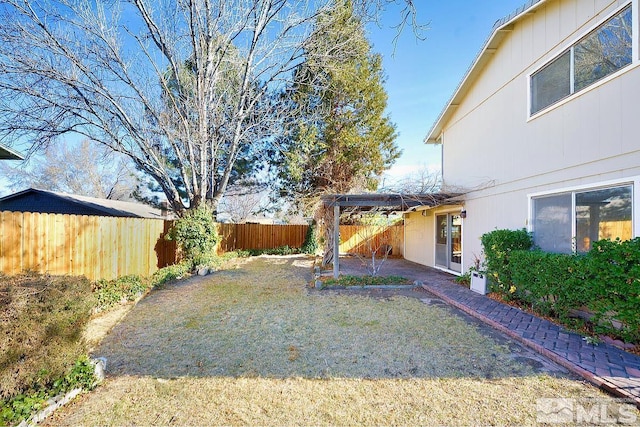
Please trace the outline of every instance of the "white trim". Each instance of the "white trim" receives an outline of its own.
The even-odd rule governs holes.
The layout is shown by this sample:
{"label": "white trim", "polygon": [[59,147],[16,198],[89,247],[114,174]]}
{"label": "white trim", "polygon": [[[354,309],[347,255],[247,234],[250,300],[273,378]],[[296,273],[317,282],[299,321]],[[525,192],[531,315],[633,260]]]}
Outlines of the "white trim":
{"label": "white trim", "polygon": [[633,184],[635,185],[640,184],[640,175],[633,176],[605,181],[597,181],[593,183],[567,187],[563,187],[556,189],[526,194],[529,199],[542,196],[549,195],[567,193],[575,191],[579,192],[583,190],[593,190],[601,188],[606,188],[615,186],[619,186],[623,184]]}
{"label": "white trim", "polygon": [[576,193],[574,190],[571,194],[571,219],[572,217],[571,226],[571,237],[572,235],[571,244],[571,249],[572,253],[577,253],[577,244],[576,240],[577,236],[576,213]]}
{"label": "white trim", "polygon": [[633,41],[632,46],[632,59],[635,64],[640,61],[640,10],[640,5],[638,0],[632,0],[632,37]]}
{"label": "white trim", "polygon": [[[464,268],[464,256],[465,252],[464,247],[464,227],[465,218],[461,218],[460,248],[461,252],[460,273],[437,264],[436,248],[438,236],[438,228],[437,215],[460,215],[465,206],[461,204],[458,205],[452,205],[444,207],[440,210],[434,209],[433,215],[434,219],[433,224],[433,236],[434,238],[432,243],[433,247],[433,260],[432,264],[434,268],[453,274],[462,275]],[[450,246],[448,242],[446,246]],[[447,257],[451,256],[448,253]]]}
{"label": "white trim", "polygon": [[[427,136],[423,139],[424,143],[434,143],[436,139],[435,134],[440,134],[444,129],[443,124],[448,120],[452,110],[456,108],[454,101],[462,92],[466,90],[470,81],[474,81],[477,70],[481,68],[480,63],[485,59],[486,55],[492,55],[493,52],[489,53],[489,49],[497,47],[501,38],[498,36],[512,25],[519,21],[524,17],[529,15],[539,7],[546,3],[547,0],[531,0],[520,10],[516,13],[497,21],[492,29],[490,34],[460,82],[454,90],[453,93],[429,130]],[[491,45],[496,41],[496,46]]]}
{"label": "white trim", "polygon": [[[555,52],[559,52],[527,74],[527,105],[526,109],[528,122],[576,98],[576,97],[588,92],[602,85],[640,65],[640,58],[638,58],[639,42],[639,36],[636,30],[640,25],[638,21],[638,4],[639,0],[629,0],[586,29],[580,32],[580,35],[570,39],[570,42],[563,44],[561,49],[556,49]],[[577,43],[630,5],[632,14],[632,54],[631,63],[621,68],[617,71],[577,91],[574,90],[574,48]],[[570,51],[570,87],[573,92],[568,96],[551,104],[532,114],[531,115],[532,83],[532,76],[540,71],[567,52]]]}
{"label": "white trim", "polygon": [[[531,94],[530,83],[528,88],[529,96],[527,107],[527,122],[534,120],[541,116],[562,106],[571,101],[596,89],[612,80],[621,76],[639,67],[640,67],[640,62],[636,62],[628,65],[615,72],[580,90],[544,108],[532,115],[530,114],[531,106],[530,98]],[[529,83],[530,79],[531,75],[529,75]]]}

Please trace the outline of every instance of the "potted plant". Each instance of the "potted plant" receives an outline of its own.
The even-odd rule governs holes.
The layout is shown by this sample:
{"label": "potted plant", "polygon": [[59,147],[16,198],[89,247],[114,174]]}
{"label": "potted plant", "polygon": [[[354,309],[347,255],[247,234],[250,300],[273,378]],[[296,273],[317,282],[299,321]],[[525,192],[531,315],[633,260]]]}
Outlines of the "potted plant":
{"label": "potted plant", "polygon": [[470,290],[474,291],[484,296],[487,292],[487,283],[486,276],[485,272],[481,268],[481,262],[479,258],[474,254],[474,266],[470,268],[471,276]]}

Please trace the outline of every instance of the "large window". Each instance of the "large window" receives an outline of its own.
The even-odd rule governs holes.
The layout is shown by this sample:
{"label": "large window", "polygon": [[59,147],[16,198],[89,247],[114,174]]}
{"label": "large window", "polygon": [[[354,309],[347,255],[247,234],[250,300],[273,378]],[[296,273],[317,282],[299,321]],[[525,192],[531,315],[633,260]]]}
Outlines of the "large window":
{"label": "large window", "polygon": [[532,202],[532,220],[534,243],[544,251],[563,253],[580,252],[587,252],[591,247],[592,242],[603,239],[612,239],[619,238],[623,240],[631,239],[633,234],[632,225],[632,202],[633,184],[620,186],[533,197]]}
{"label": "large window", "polygon": [[569,48],[531,76],[530,84],[531,102],[530,111],[532,115],[549,106],[591,85],[626,66],[632,63],[632,12],[630,4]]}

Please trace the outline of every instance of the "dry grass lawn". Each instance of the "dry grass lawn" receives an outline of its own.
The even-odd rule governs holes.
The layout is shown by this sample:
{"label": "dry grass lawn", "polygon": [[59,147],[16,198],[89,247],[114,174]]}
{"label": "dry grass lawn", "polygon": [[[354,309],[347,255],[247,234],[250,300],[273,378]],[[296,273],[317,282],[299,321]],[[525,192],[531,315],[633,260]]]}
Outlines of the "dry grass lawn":
{"label": "dry grass lawn", "polygon": [[515,347],[501,344],[444,306],[428,305],[409,297],[375,298],[367,296],[308,290],[304,284],[310,280],[310,261],[302,257],[260,257],[207,278],[195,278],[151,292],[104,340],[95,355],[107,357],[108,378],[102,386],[65,407],[47,421],[49,425],[478,425],[533,425],[536,421],[536,398],[550,397],[611,399],[592,387],[576,380],[547,375],[522,362]]}

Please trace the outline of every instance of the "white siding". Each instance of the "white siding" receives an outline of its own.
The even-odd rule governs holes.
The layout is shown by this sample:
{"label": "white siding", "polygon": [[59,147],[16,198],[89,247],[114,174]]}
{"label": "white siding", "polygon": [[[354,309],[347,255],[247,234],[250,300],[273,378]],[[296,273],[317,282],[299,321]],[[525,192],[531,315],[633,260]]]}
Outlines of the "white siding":
{"label": "white siding", "polygon": [[[528,226],[528,194],[576,185],[588,184],[640,175],[640,66],[636,57],[633,64],[603,81],[532,118],[528,117],[528,87],[530,74],[563,51],[629,1],[593,0],[552,0],[544,3],[532,13],[519,18],[484,68],[471,84],[452,116],[443,125],[443,178],[450,190],[468,192],[464,205],[468,215],[463,224],[463,272],[472,265],[473,257],[481,252],[479,236],[496,228],[518,229]],[[420,221],[409,225],[405,239],[408,259],[433,266],[433,243],[418,245],[412,241],[415,235],[424,240],[425,233],[433,234],[434,224],[422,219],[425,229],[419,231]],[[433,236],[426,239],[433,242]]]}
{"label": "white siding", "polygon": [[435,218],[432,213],[430,216],[423,216],[421,212],[412,212],[404,216],[405,239],[404,258],[410,261],[425,265],[433,266],[435,258],[434,252],[435,248],[434,232],[435,228]]}
{"label": "white siding", "polygon": [[[603,157],[624,156],[638,149],[638,142],[622,134],[639,133],[638,121],[624,119],[640,114],[640,104],[630,91],[637,95],[640,84],[640,70],[634,65],[627,68],[620,76],[596,87],[575,95],[568,101],[531,120],[527,120],[528,100],[528,77],[531,72],[559,53],[609,13],[625,2],[616,2],[596,15],[592,5],[599,2],[580,0],[581,7],[577,7],[577,1],[552,1],[516,23],[514,30],[502,43],[444,128],[444,181],[455,188],[470,189],[525,179],[559,169],[597,161]],[[560,27],[566,32],[551,40],[546,30],[549,26],[557,33],[559,15],[563,18]],[[576,25],[578,16],[590,20],[579,25],[581,29],[568,33],[566,29]],[[524,52],[531,51],[536,60],[523,64]]]}

